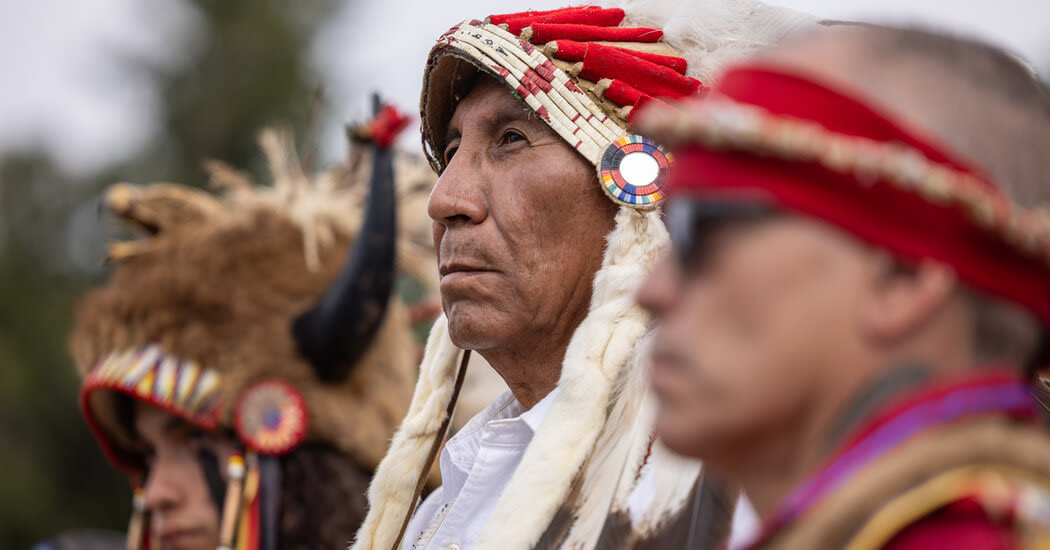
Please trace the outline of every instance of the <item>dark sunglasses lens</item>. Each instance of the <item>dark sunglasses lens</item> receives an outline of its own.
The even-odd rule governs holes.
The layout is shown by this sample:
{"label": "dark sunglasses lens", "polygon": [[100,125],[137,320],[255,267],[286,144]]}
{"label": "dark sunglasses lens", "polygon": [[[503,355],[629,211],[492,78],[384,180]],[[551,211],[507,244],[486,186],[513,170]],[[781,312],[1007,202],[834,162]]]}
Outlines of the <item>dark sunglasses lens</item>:
{"label": "dark sunglasses lens", "polygon": [[688,270],[701,266],[710,252],[712,239],[720,232],[728,226],[743,222],[765,219],[774,215],[776,211],[768,204],[760,202],[747,202],[697,201],[679,200],[668,205],[666,219],[673,252],[680,266]]}
{"label": "dark sunglasses lens", "polygon": [[686,201],[678,201],[670,204],[667,209],[667,224],[673,252],[680,266],[688,265],[694,245],[694,203]]}

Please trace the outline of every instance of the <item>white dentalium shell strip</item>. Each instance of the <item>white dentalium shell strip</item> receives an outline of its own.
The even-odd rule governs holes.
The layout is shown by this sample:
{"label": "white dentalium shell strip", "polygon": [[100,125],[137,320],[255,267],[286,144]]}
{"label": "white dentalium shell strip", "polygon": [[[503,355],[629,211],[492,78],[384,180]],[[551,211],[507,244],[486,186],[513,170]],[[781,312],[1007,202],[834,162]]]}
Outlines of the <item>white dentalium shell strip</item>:
{"label": "white dentalium shell strip", "polygon": [[[558,69],[536,48],[530,46],[531,54],[523,48],[518,38],[492,24],[473,24],[466,20],[453,34],[453,46],[485,66],[502,68],[507,74],[500,74],[504,81],[514,89],[522,89],[530,93],[521,97],[532,109],[538,112],[542,109],[548,114],[550,126],[567,142],[575,147],[591,162],[596,165],[600,162],[601,156],[608,143],[623,136],[626,132],[612,121],[583,91],[575,92],[571,88],[579,89],[562,70]],[[535,86],[523,85],[529,80],[528,71],[532,71],[551,85],[551,93],[547,93]],[[544,73],[550,73],[551,79],[543,78]]]}

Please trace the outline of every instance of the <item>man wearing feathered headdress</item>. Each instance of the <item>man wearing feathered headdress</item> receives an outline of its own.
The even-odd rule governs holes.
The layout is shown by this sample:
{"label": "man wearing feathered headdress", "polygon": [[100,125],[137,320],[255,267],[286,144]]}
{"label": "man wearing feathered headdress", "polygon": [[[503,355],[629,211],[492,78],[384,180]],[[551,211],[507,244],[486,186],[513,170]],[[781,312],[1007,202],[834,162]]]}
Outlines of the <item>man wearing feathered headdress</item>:
{"label": "man wearing feathered headdress", "polygon": [[116,265],[108,285],[89,292],[78,304],[70,349],[84,380],[80,398],[84,414],[109,460],[128,473],[134,486],[134,513],[127,536],[129,549],[213,550],[218,548],[253,550],[338,548],[348,541],[364,517],[366,486],[410,398],[418,349],[403,305],[392,293],[397,268],[426,281],[432,278],[433,256],[424,222],[421,240],[416,220],[434,180],[423,158],[395,154],[387,148],[406,119],[386,107],[372,123],[357,130],[349,164],[313,178],[298,163],[288,133],[265,131],[260,139],[275,178],[273,187],[258,187],[227,166],[212,163],[213,182],[224,189],[223,197],[175,184],[115,185],[104,194],[103,206],[143,234],[142,238],[112,244],[109,259]]}
{"label": "man wearing feathered headdress", "polygon": [[[633,111],[642,104],[701,94],[714,71],[723,61],[814,23],[811,17],[748,0],[717,2],[627,2],[623,8],[583,6],[540,12],[529,11],[464,20],[440,36],[427,61],[421,100],[422,130],[426,152],[440,177],[428,203],[439,257],[443,311],[429,338],[413,402],[370,489],[370,511],[354,549],[433,548],[522,549],[557,548],[706,547],[724,536],[735,495],[703,476],[698,462],[678,459],[654,443],[643,362],[649,319],[632,298],[649,266],[668,242],[659,207],[672,157],[655,141],[627,129]],[[511,388],[441,446],[471,351],[482,355]],[[425,472],[438,459],[444,485],[419,503]],[[704,517],[702,529],[689,531],[693,517]]]}

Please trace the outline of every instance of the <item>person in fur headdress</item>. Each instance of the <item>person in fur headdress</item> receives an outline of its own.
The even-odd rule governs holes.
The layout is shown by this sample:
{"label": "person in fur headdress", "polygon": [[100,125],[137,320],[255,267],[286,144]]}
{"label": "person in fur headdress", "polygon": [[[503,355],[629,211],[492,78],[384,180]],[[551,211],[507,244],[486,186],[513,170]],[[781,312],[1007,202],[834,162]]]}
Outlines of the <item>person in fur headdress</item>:
{"label": "person in fur headdress", "polygon": [[370,124],[356,129],[348,163],[314,178],[298,164],[289,132],[266,130],[259,138],[275,180],[271,187],[257,187],[244,175],[218,162],[209,163],[213,184],[224,190],[221,196],[177,184],[115,185],[105,192],[101,204],[143,236],[110,245],[109,260],[116,266],[107,285],[87,292],[78,305],[69,346],[83,381],[80,399],[84,415],[108,458],[132,478],[135,511],[127,534],[128,548],[212,550],[218,547],[252,550],[339,548],[348,542],[364,517],[366,487],[409,403],[419,353],[405,306],[392,292],[398,271],[436,285],[435,268],[424,205],[435,178],[422,157],[394,153],[388,146],[407,119],[386,107]]}
{"label": "person in fur headdress", "polygon": [[652,378],[660,403],[656,424],[661,440],[679,452],[704,459],[705,467],[743,489],[763,518],[763,530],[750,549],[1011,549],[1050,548],[1050,439],[1037,393],[1045,394],[1050,321],[1050,96],[1025,64],[992,46],[928,31],[868,25],[820,30],[724,71],[706,100],[643,111],[635,122],[678,154],[667,209],[673,255],[660,262],[638,295],[655,319]]}
{"label": "person in fur headdress", "polygon": [[[719,64],[816,22],[810,16],[748,0],[697,2],[626,2],[623,7],[582,6],[542,12],[529,11],[464,20],[439,37],[425,68],[421,107],[424,147],[439,178],[428,204],[439,256],[443,312],[429,338],[413,402],[369,490],[370,512],[354,543],[354,549],[441,548],[524,550],[535,548],[705,548],[724,537],[736,494],[703,477],[698,461],[678,459],[654,442],[643,361],[649,318],[633,301],[633,293],[668,240],[659,207],[672,157],[652,140],[627,128],[638,105],[701,94]],[[484,357],[510,389],[465,425],[441,448],[471,351]],[[439,455],[443,486],[419,503],[424,476]],[[704,527],[690,531],[690,518],[705,517]]]}

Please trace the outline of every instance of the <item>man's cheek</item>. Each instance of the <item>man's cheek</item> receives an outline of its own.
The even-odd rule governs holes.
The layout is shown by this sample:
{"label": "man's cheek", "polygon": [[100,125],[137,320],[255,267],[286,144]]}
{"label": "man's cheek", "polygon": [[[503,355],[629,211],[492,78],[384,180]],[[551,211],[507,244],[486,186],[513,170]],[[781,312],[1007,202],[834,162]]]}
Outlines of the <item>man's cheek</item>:
{"label": "man's cheek", "polygon": [[442,223],[434,222],[432,224],[432,235],[434,246],[440,257],[441,243],[442,238],[445,233],[445,227]]}

